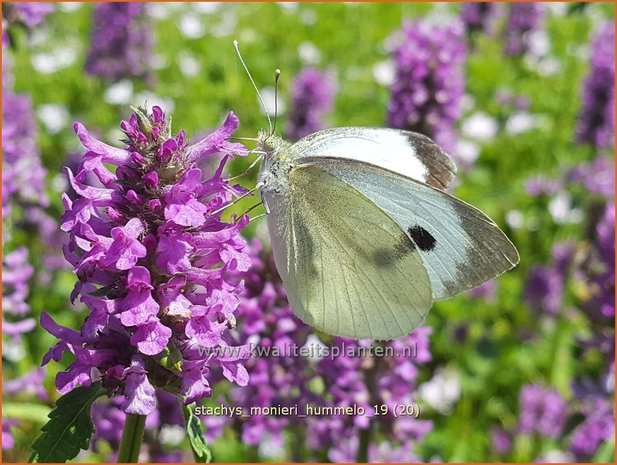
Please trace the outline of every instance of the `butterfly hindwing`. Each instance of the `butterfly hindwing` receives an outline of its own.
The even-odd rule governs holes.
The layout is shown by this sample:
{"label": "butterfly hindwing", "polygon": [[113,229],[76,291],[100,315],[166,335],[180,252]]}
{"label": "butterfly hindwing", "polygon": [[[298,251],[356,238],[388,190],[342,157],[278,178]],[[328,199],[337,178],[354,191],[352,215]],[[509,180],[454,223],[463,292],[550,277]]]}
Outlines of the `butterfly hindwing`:
{"label": "butterfly hindwing", "polygon": [[348,184],[334,175],[312,166],[298,166],[289,172],[290,193],[282,202],[284,215],[270,214],[268,220],[276,263],[285,285],[292,308],[303,321],[327,333],[357,338],[390,339],[407,334],[423,320],[432,303],[430,281],[416,245],[395,222],[370,200]]}

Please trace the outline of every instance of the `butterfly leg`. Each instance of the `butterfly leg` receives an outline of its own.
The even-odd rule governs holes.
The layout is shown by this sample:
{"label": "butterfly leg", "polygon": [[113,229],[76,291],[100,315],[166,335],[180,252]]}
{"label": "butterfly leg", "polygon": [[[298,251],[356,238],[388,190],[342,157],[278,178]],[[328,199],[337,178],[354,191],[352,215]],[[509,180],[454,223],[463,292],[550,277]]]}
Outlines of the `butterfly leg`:
{"label": "butterfly leg", "polygon": [[260,195],[262,203],[264,207],[266,214],[270,214],[270,210],[269,208],[263,192],[264,191],[260,191]]}

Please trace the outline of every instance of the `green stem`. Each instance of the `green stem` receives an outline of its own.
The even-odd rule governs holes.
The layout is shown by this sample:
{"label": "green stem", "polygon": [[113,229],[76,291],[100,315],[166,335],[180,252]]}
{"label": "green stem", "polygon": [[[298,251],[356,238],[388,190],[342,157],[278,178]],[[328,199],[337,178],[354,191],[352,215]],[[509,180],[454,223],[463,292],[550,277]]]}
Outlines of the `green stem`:
{"label": "green stem", "polygon": [[117,463],[137,463],[141,446],[143,439],[146,416],[138,415],[127,415],[121,440],[118,454]]}
{"label": "green stem", "polygon": [[305,437],[305,424],[297,424],[293,431],[293,440],[292,461],[296,463],[302,463],[306,462]]}
{"label": "green stem", "polygon": [[368,463],[368,452],[371,440],[372,432],[372,421],[367,428],[360,430],[359,437],[359,446],[358,450],[357,459],[358,463]]}

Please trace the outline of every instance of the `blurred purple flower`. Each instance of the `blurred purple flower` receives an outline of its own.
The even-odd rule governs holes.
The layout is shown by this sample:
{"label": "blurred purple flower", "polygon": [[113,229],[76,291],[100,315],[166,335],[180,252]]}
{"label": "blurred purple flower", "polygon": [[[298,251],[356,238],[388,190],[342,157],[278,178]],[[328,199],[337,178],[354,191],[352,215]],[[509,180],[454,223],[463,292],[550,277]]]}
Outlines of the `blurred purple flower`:
{"label": "blurred purple flower", "polygon": [[495,427],[491,429],[491,437],[492,447],[495,452],[501,455],[507,454],[511,451],[512,447],[512,440],[509,435],[504,429]]}
{"label": "blurred purple flower", "polygon": [[[394,416],[396,405],[410,405],[416,401],[418,366],[431,360],[429,347],[431,328],[421,327],[416,329],[406,338],[401,338],[388,342],[386,346],[394,355],[385,357],[371,356],[358,356],[359,349],[370,347],[371,341],[357,341],[338,337],[333,339],[331,346],[339,348],[341,356],[323,357],[317,364],[317,373],[323,381],[327,393],[321,400],[321,406],[339,407],[358,406],[365,408],[367,412],[372,412],[373,405],[380,404],[388,407],[388,413],[369,420],[366,416],[346,417],[337,416],[329,417],[314,417],[309,419],[307,443],[312,448],[331,448],[329,455],[330,460],[339,460],[340,446],[353,438],[358,437],[364,429],[378,427],[381,431],[385,431],[394,443],[404,444],[421,442],[426,434],[432,430],[433,426],[431,421],[417,419],[412,416]],[[353,460],[358,460],[356,451]]]}
{"label": "blurred purple flower", "polygon": [[388,108],[388,122],[391,127],[419,132],[432,138],[447,151],[452,153],[456,142],[454,126],[461,113],[460,103],[463,96],[465,83],[462,66],[466,57],[466,50],[463,39],[463,27],[458,22],[447,26],[430,26],[421,22],[411,22],[404,25],[402,30],[394,39],[394,49],[392,54],[396,69],[395,81],[390,88],[391,98]]}
{"label": "blurred purple flower", "polygon": [[577,128],[577,141],[582,142],[588,142],[599,148],[614,147],[615,141],[614,127],[615,123],[615,97],[614,93],[615,71],[615,27],[613,22],[606,22],[600,29],[593,40],[591,61],[589,73],[583,85],[582,96],[583,102]]}
{"label": "blurred purple flower", "polygon": [[34,370],[18,378],[4,380],[3,387],[3,392],[8,395],[25,394],[29,394],[36,395],[40,400],[45,401],[49,399],[43,383],[45,376],[45,370],[40,368],[38,370]]}
{"label": "blurred purple flower", "polygon": [[183,450],[168,451],[158,448],[154,448],[151,446],[148,447],[149,457],[149,461],[152,463],[186,463],[186,459],[183,459]]}
{"label": "blurred purple flower", "polygon": [[3,416],[2,419],[2,450],[8,449],[12,449],[15,445],[15,441],[10,428],[18,424],[18,421],[14,419],[8,419]]}
{"label": "blurred purple flower", "polygon": [[28,313],[30,309],[26,301],[29,293],[29,282],[34,272],[33,268],[28,261],[29,252],[25,247],[21,247],[3,256],[3,264],[2,283],[3,287],[2,306],[3,312],[10,315],[23,316]]}
{"label": "blurred purple flower", "polygon": [[9,44],[10,40],[10,36],[7,32],[13,25],[19,25],[31,29],[36,26],[41,24],[45,21],[45,17],[54,11],[55,5],[50,2],[12,2],[12,3],[2,3],[3,30],[2,37],[3,46]]}
{"label": "blurred purple flower", "polygon": [[[251,381],[249,386],[232,389],[229,394],[234,406],[241,406],[248,412],[252,406],[266,407],[303,405],[314,400],[310,394],[309,383],[314,376],[310,369],[310,358],[292,353],[293,347],[304,347],[311,329],[295,317],[287,301],[287,296],[275,267],[271,251],[263,247],[259,240],[254,239],[247,249],[251,262],[250,269],[237,273],[236,280],[244,280],[245,286],[238,309],[239,330],[236,343],[249,345],[253,351],[252,356],[245,362]],[[265,415],[257,415],[247,418],[236,418],[235,428],[241,432],[242,443],[258,446],[266,433],[270,440],[279,445],[283,443],[283,430],[293,424],[303,423],[305,419],[292,416],[276,417]],[[223,431],[219,417],[204,417],[212,438]],[[264,350],[279,348],[279,356],[271,356]]]}
{"label": "blurred purple flower", "polygon": [[585,283],[589,291],[589,298],[583,303],[583,307],[594,320],[614,320],[615,314],[615,264],[614,260],[615,252],[615,203],[607,203],[595,227],[595,240],[592,255],[593,262],[587,264],[583,270],[585,274]]}
{"label": "blurred purple flower", "polygon": [[486,33],[491,32],[494,25],[495,17],[499,9],[499,5],[492,2],[466,2],[461,7],[461,18],[468,32],[482,31]]}
{"label": "blurred purple flower", "polygon": [[289,139],[296,140],[319,130],[325,127],[324,117],[332,110],[334,98],[337,90],[334,74],[330,72],[325,72],[312,68],[306,68],[297,75],[292,86],[292,109],[289,117],[286,131]]}
{"label": "blurred purple flower", "polygon": [[543,25],[546,8],[545,4],[534,2],[522,3],[518,2],[510,3],[505,38],[505,54],[512,56],[519,56],[523,55],[529,51],[529,34],[534,31],[540,29]]}
{"label": "blurred purple flower", "polygon": [[[33,268],[28,261],[28,251],[24,246],[4,255],[3,253],[2,268],[2,333],[6,338],[3,355],[4,359],[17,361],[23,357],[23,347],[21,339],[23,334],[32,331],[36,325],[36,321],[32,318],[25,318],[30,311],[27,301],[30,289],[30,280],[33,274]],[[5,380],[5,391],[9,393],[10,389],[6,388],[6,384],[13,380]]]}
{"label": "blurred purple flower", "polygon": [[[13,94],[10,89],[4,89],[3,102],[3,130],[2,134],[3,148],[3,168],[2,172],[3,194],[3,219],[9,219],[15,206],[20,206],[21,218],[12,218],[34,227],[39,237],[46,246],[43,259],[48,265],[58,264],[59,254],[59,238],[57,221],[43,210],[50,204],[45,187],[47,172],[42,163],[37,143],[37,134],[32,104],[29,96]],[[3,231],[5,240],[10,239],[10,227]],[[45,268],[44,273],[48,275],[59,266]]]}
{"label": "blurred purple flower", "polygon": [[147,6],[139,3],[117,2],[104,2],[96,4],[93,13],[93,25],[90,49],[87,56],[85,68],[88,74],[101,77],[111,82],[115,82],[123,78],[135,77],[144,79],[148,82],[152,80],[152,70],[150,64],[152,59],[153,37],[151,28],[147,21],[144,11]]}
{"label": "blurred purple flower", "polygon": [[615,416],[614,415],[613,402],[599,397],[593,397],[586,400],[581,411],[585,416],[585,420],[573,431],[570,441],[570,451],[581,461],[585,461],[591,459],[603,441],[607,441],[614,437]]}
{"label": "blurred purple flower", "polygon": [[[51,273],[59,267],[60,254],[59,246],[62,235],[58,233],[58,225],[54,218],[47,214],[44,209],[50,204],[45,187],[47,172],[42,163],[37,141],[37,132],[32,104],[29,96],[14,94],[9,87],[11,83],[10,71],[5,73],[3,68],[3,132],[2,136],[3,148],[3,168],[2,173],[3,197],[3,220],[11,219],[14,224],[30,226],[38,232],[38,237],[45,244],[43,260],[46,266],[38,276],[39,280],[46,277],[47,281],[51,281]],[[11,218],[13,207],[19,206],[20,218]],[[10,237],[10,227],[3,230],[3,240],[8,241]],[[8,52],[4,49],[3,64],[8,61]]]}
{"label": "blurred purple flower", "polygon": [[37,135],[31,100],[29,96],[13,94],[10,90],[5,90],[2,99],[3,120],[2,139],[3,161],[3,187],[12,195],[6,196],[3,191],[3,218],[7,216],[10,210],[5,211],[4,206],[12,202],[34,203],[44,207],[48,205],[48,200],[45,190],[45,180],[47,172],[42,165],[36,139]]}
{"label": "blurred purple flower", "polygon": [[95,432],[91,439],[92,449],[95,451],[101,451],[101,441],[105,441],[111,446],[112,450],[117,450],[120,443],[122,433],[126,417],[126,415],[120,407],[123,401],[123,397],[117,397],[106,402],[102,401],[97,401],[92,405],[91,414],[95,428]]}
{"label": "blurred purple flower", "polygon": [[[396,445],[388,441],[382,441],[378,444],[371,444],[369,447],[369,461],[373,463],[398,463],[421,462],[421,459],[414,450],[415,445],[413,441],[408,441],[398,445]],[[355,457],[351,461],[355,463],[356,459]]]}
{"label": "blurred purple flower", "polygon": [[525,111],[529,109],[530,103],[529,98],[523,95],[517,94],[507,89],[501,89],[496,92],[495,97],[496,102],[500,104],[498,105],[509,107],[521,111]]}
{"label": "blurred purple flower", "polygon": [[554,315],[560,312],[562,303],[564,287],[564,276],[557,270],[551,267],[546,267],[534,266],[531,270],[528,276],[525,284],[524,297],[526,303],[536,310],[546,312]]}
{"label": "blurred purple flower", "polygon": [[[414,452],[414,445],[413,440],[398,444],[385,440],[377,444],[371,443],[368,450],[368,463],[401,463],[422,462],[421,458]],[[356,436],[351,436],[345,440],[337,442],[330,450],[328,457],[333,463],[355,463],[357,460],[359,441]]]}
{"label": "blurred purple flower", "polygon": [[46,16],[54,11],[55,7],[54,3],[44,2],[22,2],[18,3],[12,3],[10,4],[16,11],[21,21],[29,28],[31,28],[40,24],[44,21]]}
{"label": "blurred purple flower", "polygon": [[601,156],[596,158],[591,162],[581,164],[572,169],[567,175],[568,182],[575,184],[580,183],[588,190],[593,193],[608,198],[613,198],[615,190],[615,170],[614,161],[606,157]]}
{"label": "blurred purple flower", "polygon": [[521,389],[519,399],[520,412],[519,421],[519,431],[524,434],[530,434],[537,433],[543,437],[550,438],[556,438],[562,433],[565,423],[567,414],[565,401],[557,391],[553,389],[541,387],[537,385],[526,385]]}
{"label": "blurred purple flower", "polygon": [[543,176],[531,177],[533,178],[528,179],[525,185],[525,189],[528,194],[535,197],[543,195],[553,196],[557,194],[563,187],[563,183],[561,180],[557,180],[549,179]]}
{"label": "blurred purple flower", "polygon": [[[74,362],[56,377],[56,387],[63,394],[80,385],[90,385],[95,367],[110,395],[124,395],[123,412],[144,415],[154,410],[156,388],[166,388],[178,394],[187,404],[211,395],[210,370],[217,367],[228,380],[245,386],[249,377],[241,362],[247,355],[244,347],[231,347],[225,342],[229,328],[235,326],[235,312],[242,286],[228,282],[226,276],[233,271],[246,271],[251,264],[244,250],[246,244],[239,234],[248,222],[248,217],[233,218],[231,223],[223,222],[220,217],[233,198],[247,191],[231,185],[221,176],[225,163],[234,154],[246,155],[244,146],[226,140],[238,127],[238,118],[231,112],[220,128],[195,145],[187,146],[183,132],[172,135],[169,121],[161,109],[155,106],[150,114],[141,109],[120,125],[129,142],[125,149],[112,147],[92,138],[81,123],[74,124],[75,132],[87,150],[76,173],[67,168],[71,185],[78,196],[75,200],[63,195],[65,210],[61,227],[71,235],[64,250],[66,259],[74,266],[78,281],[71,296],[73,301],[79,296],[90,312],[79,332],[58,325],[44,312],[41,317],[41,325],[60,340],[44,357],[43,364],[60,360],[66,350],[75,356]],[[214,174],[204,177],[196,163],[218,151],[227,154]],[[172,367],[159,364],[172,350],[178,361]],[[94,173],[102,188],[86,184],[88,173]],[[115,173],[107,168],[116,165]]]}
{"label": "blurred purple flower", "polygon": [[528,305],[540,312],[547,312],[548,314],[555,315],[561,310],[565,284],[574,252],[574,246],[570,243],[565,242],[555,244],[552,253],[552,263],[548,266],[533,266],[525,282],[524,299]]}
{"label": "blurred purple flower", "polygon": [[498,284],[496,280],[492,279],[473,289],[468,292],[468,294],[471,298],[480,299],[484,300],[491,303],[495,302],[496,297],[497,293]]}

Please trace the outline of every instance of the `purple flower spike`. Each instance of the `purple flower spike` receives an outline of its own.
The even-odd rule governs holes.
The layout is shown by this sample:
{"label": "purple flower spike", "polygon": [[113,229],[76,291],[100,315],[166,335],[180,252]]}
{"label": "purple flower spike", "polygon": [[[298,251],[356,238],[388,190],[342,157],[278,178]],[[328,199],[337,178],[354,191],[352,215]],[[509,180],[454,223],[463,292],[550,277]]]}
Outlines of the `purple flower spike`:
{"label": "purple flower spike", "polygon": [[392,55],[396,66],[396,79],[390,88],[391,98],[388,108],[388,122],[391,127],[418,132],[432,138],[447,151],[453,152],[455,143],[454,126],[461,113],[460,103],[463,96],[465,83],[462,65],[466,56],[466,49],[463,38],[463,26],[457,23],[441,27],[432,27],[420,22],[406,23],[395,39],[395,47]]}
{"label": "purple flower spike", "polygon": [[615,119],[614,107],[615,103],[614,87],[615,77],[615,25],[611,22],[603,25],[598,32],[593,42],[592,49],[591,67],[583,87],[583,103],[577,129],[577,139],[581,142],[588,142],[599,148],[605,148],[615,146],[615,135],[614,131]]}
{"label": "purple flower spike", "polygon": [[[230,347],[229,328],[234,325],[242,285],[226,277],[238,269],[245,270],[249,261],[240,232],[248,222],[248,217],[235,218],[229,223],[221,219],[225,206],[243,190],[228,184],[220,173],[236,145],[226,141],[238,124],[237,117],[228,117],[224,126],[193,147],[188,146],[183,133],[172,135],[169,121],[160,108],[154,107],[150,115],[141,109],[120,125],[127,138],[127,147],[115,148],[91,138],[83,125],[76,123],[74,129],[87,151],[74,173],[67,169],[74,199],[65,194],[63,201],[66,209],[62,226],[70,235],[65,252],[79,279],[72,294],[89,308],[90,312],[79,332],[57,325],[45,312],[41,318],[42,326],[61,341],[45,356],[44,362],[59,361],[66,350],[74,355],[75,361],[56,377],[56,387],[64,393],[79,385],[90,385],[96,372],[110,394],[124,396],[122,407],[125,413],[145,415],[155,408],[155,390],[165,388],[190,403],[210,394],[208,378],[217,373],[238,384],[247,384],[247,375],[242,363],[248,354],[240,347]],[[195,165],[204,152],[226,151],[226,155],[217,171],[209,176]],[[161,365],[170,352],[176,361],[171,365]],[[103,163],[117,167],[111,172]],[[239,154],[247,154],[246,148],[238,149]]]}
{"label": "purple flower spike", "polygon": [[322,129],[325,127],[324,118],[332,109],[337,87],[333,73],[329,72],[323,72],[313,68],[306,68],[296,77],[292,87],[292,98],[293,104],[286,131],[289,139],[296,140]]}
{"label": "purple flower spike", "polygon": [[144,12],[147,5],[136,3],[121,2],[115,3],[106,2],[96,4],[93,14],[93,29],[91,39],[91,43],[86,62],[86,70],[88,74],[101,77],[112,82],[131,77],[144,78],[148,81],[152,80],[150,62],[152,58],[153,37]]}
{"label": "purple flower spike", "polygon": [[494,20],[499,8],[498,4],[491,2],[466,2],[461,7],[461,18],[468,32],[481,31],[487,33],[492,32]]}
{"label": "purple flower spike", "polygon": [[529,51],[529,34],[542,26],[544,19],[546,7],[542,3],[532,2],[524,3],[518,2],[510,3],[510,7],[506,31],[505,44],[505,53],[510,56],[520,56]]}
{"label": "purple flower spike", "polygon": [[13,94],[10,90],[4,90],[2,101],[3,117],[2,140],[3,161],[3,218],[10,212],[4,208],[9,200],[8,192],[12,200],[22,203],[39,205],[46,207],[49,201],[45,192],[45,180],[47,173],[41,162],[40,155],[36,141],[37,135],[34,113],[30,96]]}

